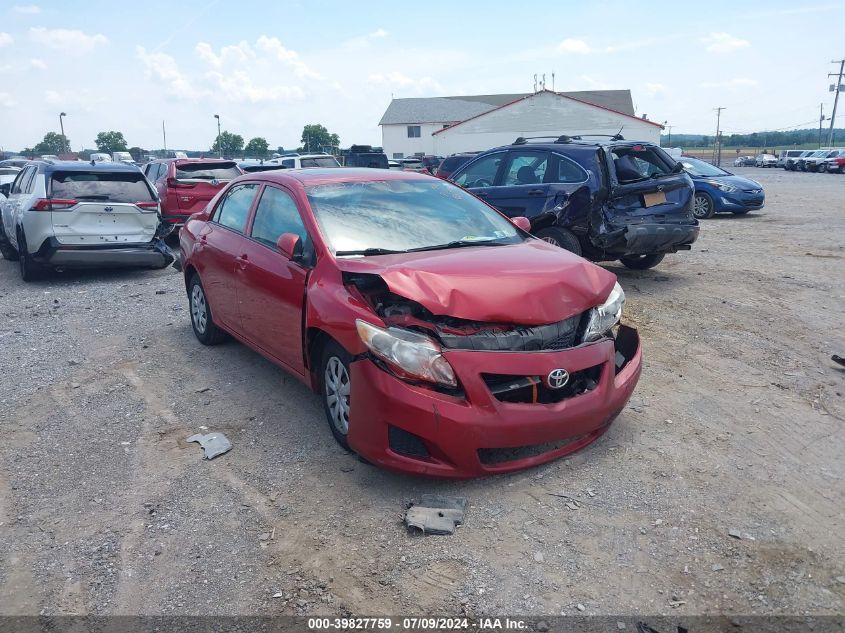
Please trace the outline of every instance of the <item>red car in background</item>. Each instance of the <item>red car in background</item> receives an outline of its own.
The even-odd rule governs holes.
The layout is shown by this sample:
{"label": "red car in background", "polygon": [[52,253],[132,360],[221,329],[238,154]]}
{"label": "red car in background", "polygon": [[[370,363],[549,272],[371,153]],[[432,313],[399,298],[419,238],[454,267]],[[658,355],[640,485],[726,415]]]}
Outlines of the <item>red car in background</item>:
{"label": "red car in background", "polygon": [[341,168],[251,173],[234,180],[202,212],[191,217],[180,232],[182,262],[194,335],[205,345],[217,344],[231,335],[302,380],[321,395],[330,430],[339,443],[384,468],[432,476],[468,477],[505,472],[543,463],[585,447],[601,435],[626,404],[640,376],[641,354],[637,330],[619,324],[625,297],[613,274],[527,233],[525,218],[509,219],[452,183],[415,173]]}
{"label": "red car in background", "polygon": [[163,221],[177,227],[183,225],[190,215],[202,210],[230,181],[244,173],[234,161],[219,159],[165,159],[151,162],[143,166],[143,173],[157,190],[161,203],[161,212]]}

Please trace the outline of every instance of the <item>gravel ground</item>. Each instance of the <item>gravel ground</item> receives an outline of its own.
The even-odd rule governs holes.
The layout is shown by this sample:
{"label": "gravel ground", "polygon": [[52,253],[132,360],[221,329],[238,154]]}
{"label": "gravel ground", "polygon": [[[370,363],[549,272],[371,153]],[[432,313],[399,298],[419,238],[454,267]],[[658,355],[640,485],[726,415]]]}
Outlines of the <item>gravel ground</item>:
{"label": "gravel ground", "polygon": [[[582,613],[617,614],[843,614],[845,601],[844,372],[828,361],[831,353],[845,354],[845,216],[842,211],[843,176],[746,169],[765,186],[769,201],[763,212],[707,220],[693,251],[670,256],[654,271],[634,272],[610,264],[628,294],[627,320],[639,327],[644,346],[644,371],[633,400],[608,433],[592,446],[569,458],[530,471],[469,482],[430,481],[384,473],[343,453],[332,440],[316,395],[256,354],[235,342],[208,349],[193,339],[181,277],[174,271],[68,272],[25,286],[13,262],[0,262],[0,614],[393,614],[400,613],[541,614]],[[400,521],[406,503],[425,492],[465,495],[470,500],[465,525],[449,537],[408,535]],[[204,428],[225,432],[235,445],[230,454],[204,463],[199,446],[183,440]]]}

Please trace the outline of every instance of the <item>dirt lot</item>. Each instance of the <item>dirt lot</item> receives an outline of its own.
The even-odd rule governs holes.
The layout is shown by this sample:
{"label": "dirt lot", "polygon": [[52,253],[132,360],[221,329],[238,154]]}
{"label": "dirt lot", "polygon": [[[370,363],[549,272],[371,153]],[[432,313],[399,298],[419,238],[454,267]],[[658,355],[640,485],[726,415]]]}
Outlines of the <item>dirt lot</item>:
{"label": "dirt lot", "polygon": [[[845,373],[829,361],[831,353],[845,354],[845,249],[844,176],[739,168],[764,184],[769,201],[763,212],[706,220],[694,251],[670,256],[654,271],[634,272],[612,265],[628,295],[627,319],[638,326],[644,342],[645,369],[633,400],[603,439],[573,457],[524,473],[453,484],[393,475],[364,464],[335,446],[315,394],[236,342],[208,349],[193,339],[181,277],[173,269],[151,272],[67,273],[25,286],[11,261],[0,265],[0,614],[342,614],[442,613],[517,614],[599,613],[604,614],[842,614],[845,610],[845,432]],[[470,499],[466,524],[452,537],[410,536],[399,521],[406,503],[425,491],[463,495]],[[230,454],[204,463],[200,448],[183,440],[203,427],[225,432],[235,445]]]}

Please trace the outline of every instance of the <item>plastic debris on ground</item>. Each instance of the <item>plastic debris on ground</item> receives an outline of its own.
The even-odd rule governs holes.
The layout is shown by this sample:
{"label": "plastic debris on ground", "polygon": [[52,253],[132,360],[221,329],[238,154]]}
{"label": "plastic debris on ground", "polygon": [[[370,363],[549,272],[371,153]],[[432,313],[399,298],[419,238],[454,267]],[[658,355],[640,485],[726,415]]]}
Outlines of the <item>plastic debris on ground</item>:
{"label": "plastic debris on ground", "polygon": [[186,439],[187,442],[196,442],[200,444],[204,451],[204,459],[210,460],[231,450],[232,444],[224,434],[220,433],[209,433],[207,434],[195,434]]}
{"label": "plastic debris on ground", "polygon": [[408,528],[419,530],[425,534],[446,535],[453,534],[457,526],[463,523],[467,501],[466,498],[426,494],[421,496],[420,502],[412,505],[406,510],[405,521]]}

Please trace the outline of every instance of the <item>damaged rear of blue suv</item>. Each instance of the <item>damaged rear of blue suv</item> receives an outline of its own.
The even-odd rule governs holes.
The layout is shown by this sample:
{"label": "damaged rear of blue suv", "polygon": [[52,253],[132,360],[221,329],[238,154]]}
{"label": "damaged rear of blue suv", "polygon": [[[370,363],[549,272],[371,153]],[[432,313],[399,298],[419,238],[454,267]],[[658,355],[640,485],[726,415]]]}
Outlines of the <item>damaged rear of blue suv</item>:
{"label": "damaged rear of blue suv", "polygon": [[604,138],[574,136],[519,138],[512,144],[483,152],[455,172],[449,179],[470,191],[510,217],[524,216],[530,220],[532,234],[594,261],[620,260],[628,268],[644,269],[656,266],[666,254],[689,249],[698,236],[699,226],[693,215],[694,185],[682,167],[659,147],[651,143],[627,141],[618,135]]}

